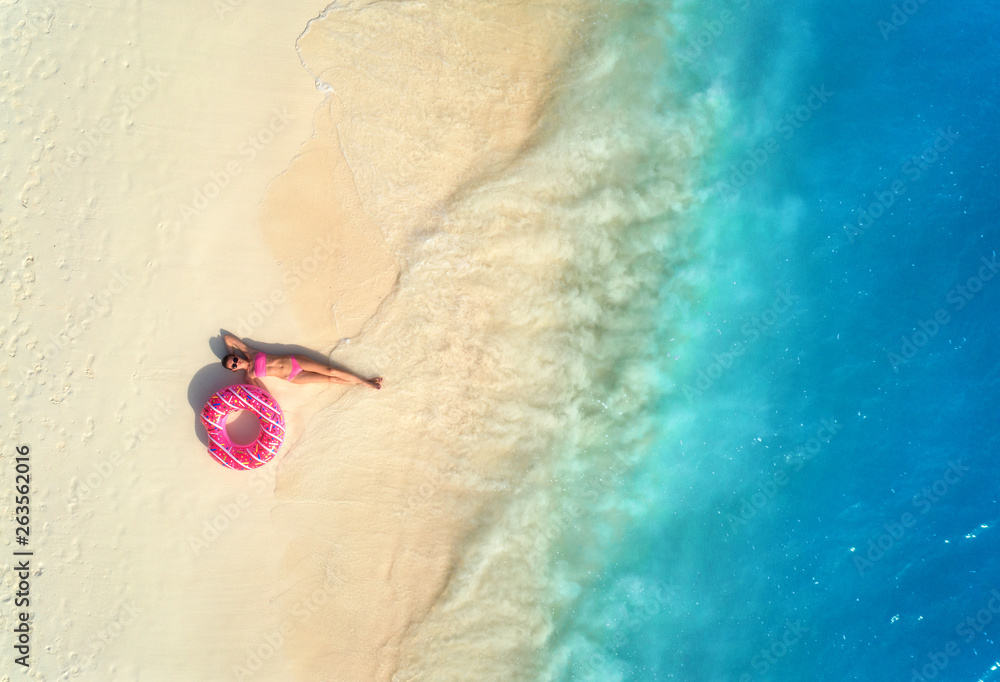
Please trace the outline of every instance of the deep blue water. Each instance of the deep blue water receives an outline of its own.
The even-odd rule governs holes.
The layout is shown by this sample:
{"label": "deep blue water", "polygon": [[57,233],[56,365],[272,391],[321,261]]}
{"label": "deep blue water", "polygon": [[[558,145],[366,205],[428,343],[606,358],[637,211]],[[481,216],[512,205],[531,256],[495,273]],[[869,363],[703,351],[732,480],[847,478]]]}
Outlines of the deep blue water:
{"label": "deep blue water", "polygon": [[[663,66],[663,77],[693,89],[715,83],[730,97],[731,115],[705,184],[732,183],[732,169],[752,160],[739,191],[717,191],[691,219],[705,239],[702,253],[711,284],[692,310],[699,327],[682,362],[672,365],[678,388],[661,401],[662,440],[629,483],[654,502],[613,550],[610,565],[583,594],[564,631],[586,630],[600,651],[567,666],[566,679],[683,680],[985,680],[1000,657],[1000,596],[998,515],[998,360],[1000,280],[989,265],[1000,250],[1000,200],[997,195],[1000,7],[984,3],[915,2],[890,33],[894,3],[850,0],[841,3],[725,2],[663,12],[688,12],[690,29],[730,8],[733,18],[693,62]],[[645,584],[646,596],[622,605],[623,589]],[[679,32],[668,39],[684,46],[689,36]]]}

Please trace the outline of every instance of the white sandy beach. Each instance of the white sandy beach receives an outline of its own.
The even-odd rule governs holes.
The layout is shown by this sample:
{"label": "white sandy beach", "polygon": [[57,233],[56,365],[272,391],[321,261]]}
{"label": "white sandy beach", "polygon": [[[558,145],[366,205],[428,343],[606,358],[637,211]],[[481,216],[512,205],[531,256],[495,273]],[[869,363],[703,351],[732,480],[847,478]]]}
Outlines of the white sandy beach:
{"label": "white sandy beach", "polygon": [[[209,458],[194,429],[206,385],[201,368],[218,363],[209,342],[222,325],[264,341],[288,341],[330,350],[300,327],[288,305],[268,305],[275,292],[291,296],[255,225],[264,191],[311,133],[312,112],[323,99],[294,52],[294,40],[322,7],[301,2],[284,5],[280,13],[233,1],[227,11],[195,2],[141,7],[122,2],[99,8],[22,3],[2,7],[4,74],[3,174],[0,186],[4,288],[1,375],[9,406],[3,440],[5,466],[19,443],[31,446],[32,643],[28,679],[230,679],[254,642],[282,628],[272,600],[285,541],[270,522],[275,469],[237,478]],[[23,676],[8,656],[13,605],[5,588],[3,670]],[[260,679],[289,679],[286,657],[276,654],[261,662]],[[4,512],[11,513],[13,474],[5,480]]]}
{"label": "white sandy beach", "polygon": [[[441,356],[444,370],[412,364],[489,320],[459,300],[457,326],[404,362],[402,339],[376,331],[357,337],[383,303],[380,325],[407,317],[389,310],[407,244],[439,218],[469,172],[499,168],[531,138],[550,74],[564,57],[572,26],[561,9],[513,5],[477,14],[473,4],[380,15],[364,24],[350,11],[304,40],[305,69],[295,41],[325,7],[298,1],[274,9],[236,0],[144,6],[125,1],[102,7],[6,4],[0,10],[4,59],[0,230],[3,238],[0,378],[9,406],[2,436],[3,512],[13,516],[13,448],[31,447],[31,650],[27,671],[7,659],[15,619],[12,533],[4,532],[3,669],[31,679],[127,680],[318,679],[390,679],[407,653],[416,626],[445,588],[476,502],[440,496],[423,512],[427,476],[437,490],[478,436],[464,424],[485,405],[470,402],[460,384],[476,376],[483,352],[455,347]],[[207,395],[231,381],[218,365],[220,327],[272,351],[311,350],[368,375],[386,374],[386,391],[300,388],[267,381],[287,414],[289,434],[279,460],[255,472],[228,472],[209,457],[197,436],[197,416]],[[399,409],[439,401],[428,431]],[[310,420],[337,400],[348,416],[333,425]],[[482,49],[499,32],[514,38],[502,49]],[[441,379],[458,388],[445,396],[426,390]],[[325,98],[315,79],[352,96]],[[408,71],[393,66],[394,54],[423,65]],[[420,333],[419,313],[398,332]],[[396,418],[407,428],[385,431],[384,424]],[[326,498],[311,503],[320,481]],[[423,116],[392,119],[395,111]],[[391,456],[372,463],[374,450]]]}

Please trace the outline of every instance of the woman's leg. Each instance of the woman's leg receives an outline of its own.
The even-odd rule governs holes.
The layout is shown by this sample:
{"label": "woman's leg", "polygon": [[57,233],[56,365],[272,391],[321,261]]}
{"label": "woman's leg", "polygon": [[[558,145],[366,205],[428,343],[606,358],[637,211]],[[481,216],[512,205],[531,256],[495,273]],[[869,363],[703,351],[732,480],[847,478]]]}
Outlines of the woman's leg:
{"label": "woman's leg", "polygon": [[313,384],[317,383],[324,384],[353,384],[359,382],[352,380],[348,381],[337,377],[317,373],[309,371],[301,371],[295,378],[290,380],[294,384]]}
{"label": "woman's leg", "polygon": [[[335,380],[331,383],[348,384],[368,384],[368,381],[354,374],[324,365],[304,356],[295,355],[295,357],[304,374],[309,373],[313,373],[328,376]],[[292,381],[297,381],[301,374]]]}

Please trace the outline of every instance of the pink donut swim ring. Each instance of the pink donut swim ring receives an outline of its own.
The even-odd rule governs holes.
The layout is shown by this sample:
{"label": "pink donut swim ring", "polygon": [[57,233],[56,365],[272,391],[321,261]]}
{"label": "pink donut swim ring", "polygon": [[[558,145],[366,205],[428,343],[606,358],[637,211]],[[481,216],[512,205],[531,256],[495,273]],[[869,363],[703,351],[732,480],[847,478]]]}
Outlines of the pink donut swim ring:
{"label": "pink donut swim ring", "polygon": [[[284,419],[280,407],[267,392],[255,386],[240,384],[227,387],[213,395],[206,403],[201,413],[201,420],[207,432],[209,440],[208,451],[217,461],[227,467],[240,470],[253,469],[261,466],[272,459],[281,445],[284,435]],[[260,431],[256,440],[248,445],[235,444],[226,431],[226,420],[232,413],[246,409],[256,415],[260,425]]]}

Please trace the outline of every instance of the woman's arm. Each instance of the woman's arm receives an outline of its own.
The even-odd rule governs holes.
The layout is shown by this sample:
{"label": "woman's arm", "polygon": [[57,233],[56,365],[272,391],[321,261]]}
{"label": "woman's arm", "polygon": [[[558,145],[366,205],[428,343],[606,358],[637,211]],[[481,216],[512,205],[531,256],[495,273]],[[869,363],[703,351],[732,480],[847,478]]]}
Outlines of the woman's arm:
{"label": "woman's arm", "polygon": [[238,349],[249,358],[251,352],[247,346],[238,338],[229,334],[223,336],[226,347],[232,355],[234,349]]}
{"label": "woman's arm", "polygon": [[266,391],[268,390],[262,380],[253,374],[252,370],[246,372],[245,382],[250,385],[256,386]]}

